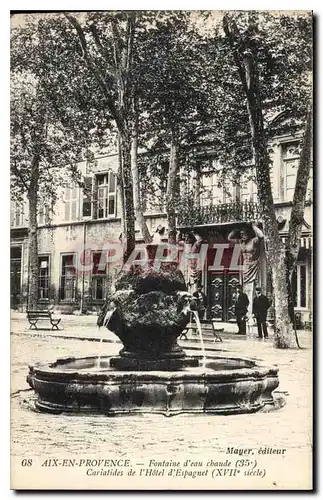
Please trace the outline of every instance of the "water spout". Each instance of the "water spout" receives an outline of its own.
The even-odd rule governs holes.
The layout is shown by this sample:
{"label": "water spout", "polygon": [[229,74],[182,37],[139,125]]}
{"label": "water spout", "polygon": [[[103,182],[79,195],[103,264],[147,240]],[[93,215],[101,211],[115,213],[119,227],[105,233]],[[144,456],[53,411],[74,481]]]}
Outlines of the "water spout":
{"label": "water spout", "polygon": [[112,316],[116,310],[116,308],[114,304],[113,303],[110,305],[110,309],[108,309],[104,317],[103,324],[107,329]]}
{"label": "water spout", "polygon": [[97,368],[100,369],[101,367],[102,347],[103,349],[103,337],[100,338],[99,347],[99,353],[97,359]]}
{"label": "water spout", "polygon": [[202,356],[202,367],[205,368],[206,364],[206,354],[203,337],[201,324],[200,321],[197,310],[196,312],[194,309],[192,312],[194,316],[196,324],[198,329],[201,346]]}

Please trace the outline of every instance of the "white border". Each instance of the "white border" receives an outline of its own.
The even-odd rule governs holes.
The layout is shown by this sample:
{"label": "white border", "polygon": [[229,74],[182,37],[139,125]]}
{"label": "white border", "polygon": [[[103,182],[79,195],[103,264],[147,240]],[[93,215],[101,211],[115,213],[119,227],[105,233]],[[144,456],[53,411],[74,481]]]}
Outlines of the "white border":
{"label": "white border", "polygon": [[[2,85],[0,94],[1,124],[1,166],[2,172],[0,185],[1,217],[2,221],[1,234],[3,243],[0,248],[1,256],[1,299],[0,304],[1,330],[1,352],[9,354],[1,358],[1,380],[2,400],[5,404],[5,410],[1,408],[2,426],[0,463],[1,479],[1,498],[12,498],[15,493],[9,490],[10,468],[10,436],[9,431],[10,415],[9,398],[8,394],[10,375],[10,297],[9,292],[10,280],[9,251],[10,247],[9,168],[9,51],[10,29],[9,10],[26,10],[26,1],[16,1],[7,6],[3,3],[0,8],[0,40],[1,74]],[[313,10],[316,20],[317,42],[316,50],[317,54],[316,81],[318,94],[321,86],[319,69],[322,65],[322,44],[319,31],[321,2],[310,3],[296,0],[259,2],[251,1],[240,2],[231,0],[223,2],[213,2],[202,0],[198,2],[167,0],[160,2],[143,1],[134,3],[122,0],[108,2],[100,0],[93,0],[90,4],[81,0],[75,1],[68,0],[43,3],[39,1],[28,2],[28,10],[114,10],[118,9],[155,10],[298,10]],[[319,136],[322,115],[320,106],[317,111],[316,134],[317,140]],[[322,232],[316,228],[316,257],[319,258],[320,239]],[[323,204],[317,205],[316,222],[323,220]],[[321,186],[316,165],[316,200],[320,200],[319,191]],[[316,339],[317,343],[322,333],[318,328],[320,318],[316,318]],[[321,140],[316,141],[318,145],[316,159],[319,164]],[[216,493],[217,497],[228,499],[234,495]],[[36,493],[31,493],[25,496],[31,498],[40,498]],[[107,492],[110,498],[121,496]],[[279,494],[275,493],[275,498],[283,497],[283,493]],[[320,387],[321,372],[316,384]],[[318,301],[317,307],[318,311],[323,309]],[[64,498],[68,498],[68,494],[59,494]],[[320,290],[320,279],[317,284],[317,289]],[[95,496],[90,491],[86,496]],[[316,451],[318,457],[322,449]],[[46,496],[55,495],[47,492]],[[321,268],[318,268],[321,279]],[[195,497],[200,494],[188,495]],[[318,357],[316,364],[320,365]],[[303,493],[306,497],[309,493]]]}

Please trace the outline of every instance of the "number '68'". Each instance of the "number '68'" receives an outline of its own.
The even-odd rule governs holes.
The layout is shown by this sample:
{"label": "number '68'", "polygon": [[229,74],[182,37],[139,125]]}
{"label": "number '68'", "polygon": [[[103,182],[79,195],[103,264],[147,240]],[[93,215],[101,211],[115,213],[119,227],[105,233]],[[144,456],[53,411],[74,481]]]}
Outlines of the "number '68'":
{"label": "number '68'", "polygon": [[32,466],[32,459],[23,459],[21,463],[21,464],[24,468],[26,466],[28,467]]}

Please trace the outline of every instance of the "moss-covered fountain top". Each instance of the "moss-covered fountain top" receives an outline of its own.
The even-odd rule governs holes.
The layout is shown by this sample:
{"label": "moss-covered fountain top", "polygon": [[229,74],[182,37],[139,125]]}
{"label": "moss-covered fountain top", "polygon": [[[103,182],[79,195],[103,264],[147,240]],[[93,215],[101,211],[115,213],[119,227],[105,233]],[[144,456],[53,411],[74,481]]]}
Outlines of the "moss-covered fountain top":
{"label": "moss-covered fountain top", "polygon": [[158,262],[154,259],[156,247],[148,246],[148,258],[146,264],[122,270],[115,284],[115,292],[112,298],[108,298],[98,319],[98,326],[105,326],[119,337],[124,347],[120,352],[120,359],[115,361],[115,366],[119,368],[142,369],[175,369],[192,364],[192,360],[186,358],[185,353],[177,343],[177,339],[189,321],[192,298],[188,292],[183,275],[176,263]]}
{"label": "moss-covered fountain top", "polygon": [[252,360],[220,356],[211,356],[201,364],[201,356],[188,356],[178,344],[177,339],[189,321],[192,298],[187,291],[183,275],[175,263],[156,263],[153,258],[156,248],[149,247],[149,260],[143,265],[123,270],[116,281],[114,295],[107,299],[98,320],[98,326],[105,326],[119,337],[124,345],[118,356],[94,356],[78,359],[72,357],[58,360],[51,364],[31,366],[27,380],[38,396],[36,406],[39,410],[56,413],[65,412],[90,412],[95,411],[111,415],[134,413],[160,413],[169,416],[184,412],[191,413],[237,413],[254,412],[268,405],[274,407],[272,392],[278,385],[278,369],[259,366]]}

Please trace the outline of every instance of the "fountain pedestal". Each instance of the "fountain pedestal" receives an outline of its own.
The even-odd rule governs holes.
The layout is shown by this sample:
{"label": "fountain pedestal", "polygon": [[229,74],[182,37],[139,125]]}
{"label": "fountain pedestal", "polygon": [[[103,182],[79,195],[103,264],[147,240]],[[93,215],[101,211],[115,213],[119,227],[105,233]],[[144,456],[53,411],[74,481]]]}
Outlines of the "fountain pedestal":
{"label": "fountain pedestal", "polygon": [[162,358],[158,359],[145,359],[133,358],[131,354],[129,357],[125,356],[112,357],[110,360],[110,366],[115,369],[119,370],[148,371],[167,371],[180,370],[189,367],[196,367],[200,364],[197,358],[182,357],[178,357],[166,356]]}
{"label": "fountain pedestal", "polygon": [[144,266],[134,267],[122,271],[116,281],[114,295],[107,300],[98,319],[98,326],[105,326],[119,337],[124,346],[120,353],[120,357],[112,360],[113,366],[119,369],[159,369],[170,370],[194,365],[193,360],[186,360],[185,351],[177,344],[177,339],[190,320],[190,302],[192,298],[187,291],[184,278],[176,263],[161,263],[157,266],[152,257],[155,250],[155,246],[149,246],[149,258]]}

